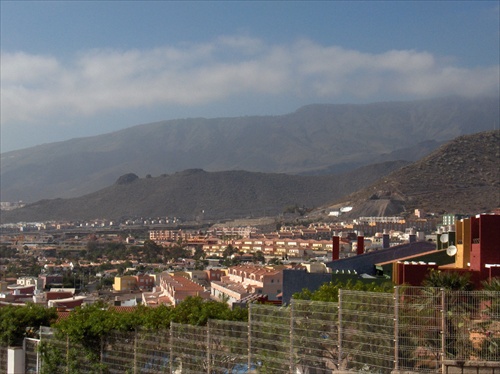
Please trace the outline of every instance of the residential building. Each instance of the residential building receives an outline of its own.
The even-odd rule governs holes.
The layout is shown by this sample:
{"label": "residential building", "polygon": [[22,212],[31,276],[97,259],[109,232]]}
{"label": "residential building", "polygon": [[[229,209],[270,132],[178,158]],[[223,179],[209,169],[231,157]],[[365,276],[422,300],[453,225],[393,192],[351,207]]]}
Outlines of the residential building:
{"label": "residential building", "polygon": [[156,277],[155,275],[147,274],[140,274],[133,276],[136,280],[136,286],[140,289],[138,290],[143,290],[150,291],[155,286],[156,282]]}
{"label": "residential building", "polygon": [[114,279],[113,290],[118,292],[125,291],[129,291],[134,290],[138,288],[137,278],[134,276],[126,275],[124,276],[116,276]]}
{"label": "residential building", "polygon": [[171,305],[175,306],[191,295],[193,297],[198,296],[205,299],[209,299],[210,295],[202,286],[194,282],[183,276],[176,275],[172,275],[166,272],[160,273],[160,282],[161,296],[166,297]]}
{"label": "residential building", "polygon": [[266,295],[269,300],[281,300],[283,276],[282,269],[275,269],[271,267],[267,267],[251,265],[237,265],[239,266],[230,267],[226,276],[223,276],[219,282],[215,281],[211,283],[212,292],[212,296],[220,300],[226,299],[230,302],[238,301],[251,294]]}

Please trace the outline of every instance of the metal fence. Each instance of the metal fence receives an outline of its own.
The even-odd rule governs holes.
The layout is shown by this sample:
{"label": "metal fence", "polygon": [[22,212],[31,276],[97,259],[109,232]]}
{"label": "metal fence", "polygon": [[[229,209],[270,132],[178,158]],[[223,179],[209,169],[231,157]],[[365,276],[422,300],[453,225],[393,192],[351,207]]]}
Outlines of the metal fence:
{"label": "metal fence", "polygon": [[344,358],[347,368],[359,371],[366,371],[376,373],[389,373],[394,367],[394,307],[394,296],[390,294],[341,290],[339,297],[339,356]]}
{"label": "metal fence", "polygon": [[25,373],[39,373],[41,365],[40,358],[38,354],[38,347],[39,339],[25,338],[24,341],[25,363]]}
{"label": "metal fence", "polygon": [[290,329],[291,341],[291,346],[290,355],[293,372],[308,373],[329,373],[332,371],[345,368],[345,361],[339,355],[338,345],[339,337],[339,323],[338,315],[339,309],[337,303],[321,302],[315,302],[295,300],[290,307],[290,319],[291,325]]}
{"label": "metal fence", "polygon": [[[377,293],[341,290],[338,303],[293,300],[289,306],[276,307],[272,305],[250,304],[249,309],[249,323],[210,320],[204,327],[172,323],[170,330],[153,332],[140,331],[111,333],[95,347],[76,346],[67,339],[56,339],[50,330],[43,329],[40,347],[45,350],[41,373],[228,373],[280,373],[324,374],[342,370],[370,373],[390,373],[395,370],[422,372],[439,371],[444,360],[481,361],[500,362],[500,292],[452,292],[435,288],[396,288],[394,293]],[[40,351],[31,344],[26,344],[27,355]],[[29,368],[37,361],[30,355]]]}
{"label": "metal fence", "polygon": [[249,349],[250,361],[254,366],[258,366],[261,372],[272,373],[289,373],[291,369],[290,318],[290,308],[277,307],[272,305],[267,305],[253,304],[250,308],[249,321]]}
{"label": "metal fence", "polygon": [[6,373],[7,371],[7,347],[0,345],[0,373]]}
{"label": "metal fence", "polygon": [[245,322],[234,322],[215,320],[209,321],[207,333],[208,335],[209,363],[207,372],[216,374],[229,373],[236,373],[245,372],[249,367],[252,368],[250,361],[249,348],[249,325]]}

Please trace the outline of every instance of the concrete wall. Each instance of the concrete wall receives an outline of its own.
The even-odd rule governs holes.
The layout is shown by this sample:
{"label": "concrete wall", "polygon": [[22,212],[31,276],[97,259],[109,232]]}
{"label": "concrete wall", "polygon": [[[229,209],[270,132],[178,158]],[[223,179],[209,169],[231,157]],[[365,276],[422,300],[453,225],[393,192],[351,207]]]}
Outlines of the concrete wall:
{"label": "concrete wall", "polygon": [[500,374],[500,362],[482,361],[459,361],[447,360],[443,362],[443,374]]}
{"label": "concrete wall", "polygon": [[[500,374],[500,362],[486,361],[465,361],[445,360],[442,364],[442,374]],[[393,370],[390,374],[415,374],[419,372],[414,371],[400,370]]]}

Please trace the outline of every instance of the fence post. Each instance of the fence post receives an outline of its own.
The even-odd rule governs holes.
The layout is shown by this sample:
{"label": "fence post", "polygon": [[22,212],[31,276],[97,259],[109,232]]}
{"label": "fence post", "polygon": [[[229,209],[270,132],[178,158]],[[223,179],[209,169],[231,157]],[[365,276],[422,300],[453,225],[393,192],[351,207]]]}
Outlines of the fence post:
{"label": "fence post", "polygon": [[170,354],[170,361],[169,359],[170,365],[170,373],[172,374],[173,372],[173,365],[174,367],[173,358],[173,348],[172,350],[173,344],[173,324],[174,323],[170,322],[170,332],[169,330],[170,337],[169,342],[170,348],[169,346]]}
{"label": "fence post", "polygon": [[394,370],[397,371],[399,370],[399,299],[400,301],[399,294],[399,286],[395,286],[394,289],[394,348],[395,352],[394,356]]}
{"label": "fence post", "polygon": [[209,320],[206,327],[206,332],[207,338],[206,336],[207,354],[207,374],[210,374],[211,372],[211,352],[210,333],[210,320]]}
{"label": "fence post", "polygon": [[70,348],[69,335],[66,335],[66,373],[69,373],[70,371],[70,363],[69,354]]}
{"label": "fence post", "polygon": [[251,349],[251,326],[252,316],[251,318],[252,312],[252,303],[248,304],[248,365],[248,371],[250,371],[252,358]]}
{"label": "fence post", "polygon": [[290,348],[289,352],[290,358],[289,356],[290,366],[290,373],[294,373],[294,354],[293,356],[294,349],[293,351],[294,345],[293,346],[294,339],[294,305],[293,298],[290,304],[289,323],[290,321],[290,338],[289,336],[290,342]]}
{"label": "fence post", "polygon": [[101,374],[103,374],[103,369],[104,351],[104,336],[101,336],[100,341],[101,339],[100,348],[100,366],[99,370]]}
{"label": "fence post", "polygon": [[40,345],[42,342],[42,327],[41,325],[39,332],[39,339],[37,347],[37,358],[36,369],[36,373],[40,373],[42,369],[41,364],[42,366],[42,362],[40,354]]}
{"label": "fence post", "polygon": [[341,369],[342,361],[342,289],[339,289],[338,294],[338,321],[339,325],[338,330],[338,367],[339,371]]}
{"label": "fence post", "polygon": [[443,367],[443,363],[446,357],[446,317],[447,313],[446,296],[446,290],[443,288],[440,289],[441,293],[441,364]]}
{"label": "fence post", "polygon": [[134,347],[133,354],[134,352],[133,365],[133,373],[136,374],[137,372],[137,335],[137,328],[135,328],[134,331]]}

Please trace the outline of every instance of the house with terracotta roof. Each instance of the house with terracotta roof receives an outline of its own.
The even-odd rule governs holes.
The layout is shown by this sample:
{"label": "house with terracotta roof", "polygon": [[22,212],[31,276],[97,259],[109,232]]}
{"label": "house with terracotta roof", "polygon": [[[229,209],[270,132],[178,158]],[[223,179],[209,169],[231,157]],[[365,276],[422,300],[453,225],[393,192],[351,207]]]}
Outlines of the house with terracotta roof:
{"label": "house with terracotta roof", "polygon": [[167,272],[162,272],[160,276],[159,286],[161,290],[161,297],[165,297],[171,305],[175,306],[191,295],[192,297],[199,296],[205,299],[209,299],[211,294],[200,285],[183,276],[177,275],[172,275]]}
{"label": "house with terracotta roof", "polygon": [[282,290],[282,284],[283,274],[282,269],[276,269],[272,267],[268,267],[252,265],[237,265],[239,266],[230,267],[226,276],[222,276],[220,281],[215,281],[211,282],[211,295],[216,299],[221,300],[225,300],[231,305],[253,294],[262,296],[266,295],[268,300],[279,301]]}
{"label": "house with terracotta roof", "polygon": [[230,306],[234,304],[239,302],[250,295],[249,290],[244,286],[240,283],[233,282],[225,280],[227,281],[211,281],[211,295],[215,300],[227,302]]}

